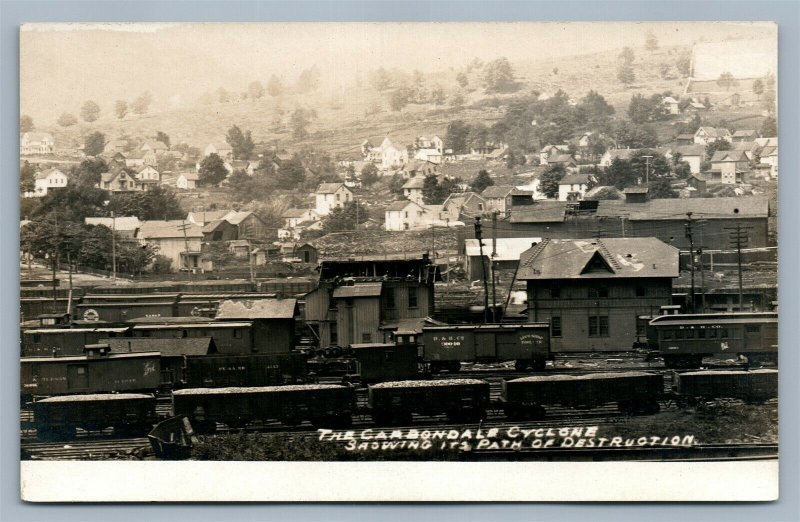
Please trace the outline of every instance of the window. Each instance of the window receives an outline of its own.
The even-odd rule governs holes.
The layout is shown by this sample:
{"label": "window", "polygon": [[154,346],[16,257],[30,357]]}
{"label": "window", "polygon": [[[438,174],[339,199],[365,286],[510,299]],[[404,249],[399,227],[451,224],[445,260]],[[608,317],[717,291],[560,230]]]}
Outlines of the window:
{"label": "window", "polygon": [[646,293],[646,289],[643,287],[636,287],[635,292],[636,297],[645,297]]}
{"label": "window", "polygon": [[600,288],[588,288],[588,296],[590,299],[603,298],[608,298],[608,289],[604,287]]}
{"label": "window", "polygon": [[608,316],[589,316],[589,337],[609,337],[609,320]]}
{"label": "window", "polygon": [[719,338],[728,338],[728,330],[725,328],[723,328],[719,330]]}
{"label": "window", "polygon": [[706,332],[705,328],[701,328],[697,330],[696,329],[697,338],[702,339],[704,339],[706,336]]}
{"label": "window", "polygon": [[184,338],[188,337],[188,330],[184,330],[186,329],[182,330],[182,337]]}
{"label": "window", "polygon": [[745,331],[748,333],[759,333],[760,331],[760,325],[746,325]]}
{"label": "window", "polygon": [[354,306],[354,299],[352,298],[347,298],[346,297],[345,302],[346,307],[351,308]]}
{"label": "window", "polygon": [[560,316],[552,316],[551,319],[551,337],[562,337],[562,324]]}
{"label": "window", "polygon": [[555,288],[551,288],[551,297],[554,298],[560,298],[561,296],[561,288],[559,287],[553,287]]}
{"label": "window", "polygon": [[409,288],[408,291],[408,307],[411,308],[417,308],[418,304],[417,295],[417,289],[415,288]]}
{"label": "window", "polygon": [[482,203],[478,203],[478,209],[479,211],[483,211],[484,209],[483,210],[483,205]]}
{"label": "window", "polygon": [[387,308],[395,308],[395,293],[394,288],[387,288],[386,291],[386,299],[385,303]]}
{"label": "window", "polygon": [[41,341],[41,334],[33,334],[33,342],[36,343],[40,343]]}
{"label": "window", "polygon": [[334,310],[338,307],[336,301],[333,296],[333,291],[329,291],[328,302],[328,309],[330,310]]}
{"label": "window", "polygon": [[404,217],[407,218],[409,217],[408,212],[409,211],[405,211],[404,213]]}
{"label": "window", "polygon": [[334,323],[330,323],[330,342],[333,346],[334,345],[338,344],[338,334],[337,325],[334,321]]}
{"label": "window", "polygon": [[362,342],[365,343],[369,343],[373,340],[371,338],[371,333],[362,333]]}
{"label": "window", "polygon": [[666,340],[672,340],[673,336],[673,331],[668,329],[663,331],[663,339]]}
{"label": "window", "polygon": [[242,333],[240,329],[233,329],[233,338],[238,339],[242,338]]}

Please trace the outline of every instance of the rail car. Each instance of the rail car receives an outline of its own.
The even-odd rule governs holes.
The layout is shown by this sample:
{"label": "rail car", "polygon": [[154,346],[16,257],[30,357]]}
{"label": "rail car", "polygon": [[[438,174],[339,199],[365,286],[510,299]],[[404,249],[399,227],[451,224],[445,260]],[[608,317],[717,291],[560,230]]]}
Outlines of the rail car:
{"label": "rail car", "polygon": [[617,403],[619,411],[630,414],[648,414],[657,413],[660,409],[658,401],[665,390],[662,375],[643,372],[631,372],[629,373],[602,373],[577,376],[567,375],[535,376],[521,378],[503,382],[501,399],[506,416],[511,420],[544,418],[546,406],[559,405],[573,408],[590,409],[609,402]]}
{"label": "rail car", "polygon": [[156,412],[156,399],[152,394],[98,394],[70,395],[46,398],[32,403],[34,426],[37,431],[37,438],[44,441],[70,439],[75,437],[77,427],[86,431],[100,431],[112,427],[116,436],[144,436],[158,420]]}
{"label": "rail car", "polygon": [[308,421],[317,428],[341,428],[350,426],[356,406],[355,389],[346,386],[317,384],[258,387],[196,388],[173,391],[173,415],[185,415],[198,433],[212,433],[216,428],[216,423],[222,423],[234,429],[241,428],[254,421],[279,421],[285,425],[292,426]]}
{"label": "rail car", "polygon": [[675,373],[673,377],[673,388],[680,401],[689,404],[715,399],[736,399],[751,403],[759,404],[778,396],[778,371],[763,369],[750,371],[735,370],[731,371],[704,371]]}
{"label": "rail car", "polygon": [[665,315],[654,318],[649,323],[666,367],[671,368],[700,368],[703,357],[718,355],[747,357],[749,363],[758,364],[767,361],[776,361],[778,348],[778,314],[774,312],[736,312],[719,314],[685,314]]}
{"label": "rail car", "polygon": [[375,384],[369,387],[368,398],[373,421],[378,425],[390,425],[410,423],[413,414],[428,416],[444,414],[454,421],[476,422],[486,417],[486,411],[489,405],[489,385],[486,381],[474,379],[447,379],[445,380],[420,380],[398,381]]}
{"label": "rail car", "polygon": [[306,354],[287,353],[285,354],[211,355],[186,357],[184,377],[180,387],[192,388],[273,386],[277,385],[305,383],[310,379]]}
{"label": "rail car", "polygon": [[109,327],[101,326],[99,327],[52,328],[36,328],[23,330],[21,336],[21,356],[25,357],[79,356],[84,356],[84,346],[96,344],[102,339],[109,338],[124,337],[129,335],[129,327]]}
{"label": "rail car", "polygon": [[423,359],[429,366],[431,373],[437,373],[444,369],[454,372],[458,371],[462,362],[488,362],[515,361],[515,367],[520,371],[532,366],[535,371],[544,371],[547,360],[552,360],[553,356],[550,349],[550,327],[548,323],[529,323],[527,324],[497,324],[436,326],[423,328]]}

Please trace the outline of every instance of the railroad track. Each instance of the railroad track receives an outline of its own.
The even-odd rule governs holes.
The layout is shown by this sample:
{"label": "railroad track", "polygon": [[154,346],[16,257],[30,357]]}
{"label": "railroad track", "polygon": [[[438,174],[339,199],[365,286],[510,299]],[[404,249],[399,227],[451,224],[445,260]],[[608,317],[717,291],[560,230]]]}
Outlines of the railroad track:
{"label": "railroad track", "polygon": [[94,437],[80,437],[70,441],[56,442],[30,442],[22,441],[21,446],[21,459],[26,460],[125,460],[140,459],[150,451],[150,444],[148,438],[126,438]]}

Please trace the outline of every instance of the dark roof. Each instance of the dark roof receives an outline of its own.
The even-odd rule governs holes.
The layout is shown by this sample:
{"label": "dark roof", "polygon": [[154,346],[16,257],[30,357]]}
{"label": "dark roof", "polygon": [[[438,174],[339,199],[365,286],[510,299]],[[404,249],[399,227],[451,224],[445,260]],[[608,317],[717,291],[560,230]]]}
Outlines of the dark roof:
{"label": "dark roof", "polygon": [[[675,148],[675,152],[679,153],[683,156],[701,156],[701,157],[705,155],[705,146],[698,144],[693,145],[685,145],[679,146]],[[692,139],[692,134],[688,136]]]}
{"label": "dark roof", "polygon": [[367,297],[380,297],[382,290],[382,283],[362,283],[349,286],[341,286],[336,288],[333,293],[333,298]]}
{"label": "dark roof", "polygon": [[590,183],[590,176],[587,174],[572,174],[564,176],[559,182],[559,185],[586,184]]}
{"label": "dark roof", "polygon": [[714,218],[731,218],[756,217],[767,218],[769,209],[769,202],[768,198],[760,196],[744,197],[689,198],[673,199],[652,199],[646,202],[629,204],[623,201],[601,201],[598,206],[597,217],[615,217],[624,216],[631,220],[683,220],[687,212],[693,212],[695,219]]}
{"label": "dark roof", "polygon": [[565,215],[567,203],[559,201],[535,201],[533,205],[513,209],[510,219],[510,223],[525,223],[548,222],[563,222]]}
{"label": "dark roof", "polygon": [[487,187],[481,192],[481,196],[486,199],[491,198],[504,198],[508,196],[516,187],[509,185],[493,185]]}
{"label": "dark roof", "polygon": [[[141,224],[137,237],[145,239],[172,238],[187,238],[202,237],[203,233],[201,227],[187,220],[169,220],[167,221],[157,220],[145,221]],[[181,228],[186,225],[185,233]]]}
{"label": "dark roof", "polygon": [[206,223],[203,227],[202,230],[203,233],[209,233],[213,232],[222,225],[226,224],[230,225],[227,220],[215,220]]}
{"label": "dark roof", "polygon": [[565,163],[574,162],[575,158],[570,154],[558,154],[548,159],[548,164],[553,163]]}
{"label": "dark roof", "polygon": [[716,151],[711,159],[711,163],[720,162],[744,162],[748,161],[744,151],[729,150],[727,151]]}
{"label": "dark roof", "polygon": [[300,218],[305,216],[309,211],[309,209],[291,208],[283,213],[282,218]]}
{"label": "dark roof", "polygon": [[626,194],[647,194],[649,190],[647,186],[636,186],[632,187],[628,187],[624,188],[623,193]]}
{"label": "dark roof", "polygon": [[350,190],[342,183],[321,183],[316,192],[320,194],[335,193],[339,188],[344,186],[348,191]]}
{"label": "dark roof", "polygon": [[449,227],[437,227],[433,229],[407,231],[388,231],[381,229],[361,230],[331,233],[319,238],[312,240],[308,243],[317,249],[320,260],[327,260],[338,259],[342,260],[371,258],[376,259],[420,259],[422,254],[430,250],[435,237],[435,247],[438,252],[453,251],[458,251],[460,245],[459,236],[463,236],[463,228]]}
{"label": "dark roof", "polygon": [[622,278],[679,277],[679,249],[662,242],[656,238],[610,238],[608,239],[549,239],[525,251],[521,256],[518,276],[519,280],[534,279]]}
{"label": "dark roof", "polygon": [[216,352],[216,347],[212,337],[181,338],[145,338],[127,337],[125,338],[115,338],[103,339],[98,342],[110,345],[111,353],[148,352],[159,352],[164,356],[177,356],[190,355],[201,356]]}
{"label": "dark roof", "polygon": [[263,319],[292,319],[295,315],[297,311],[297,303],[296,299],[257,299],[255,300],[245,299],[239,300],[227,300],[222,302],[219,306],[216,316],[216,320],[240,320]]}
{"label": "dark roof", "polygon": [[418,204],[410,200],[402,200],[390,203],[386,208],[386,211],[401,211],[410,204],[413,204],[419,206]]}
{"label": "dark roof", "polygon": [[750,129],[751,130],[738,130],[733,133],[733,137],[748,137],[759,134],[754,130]]}

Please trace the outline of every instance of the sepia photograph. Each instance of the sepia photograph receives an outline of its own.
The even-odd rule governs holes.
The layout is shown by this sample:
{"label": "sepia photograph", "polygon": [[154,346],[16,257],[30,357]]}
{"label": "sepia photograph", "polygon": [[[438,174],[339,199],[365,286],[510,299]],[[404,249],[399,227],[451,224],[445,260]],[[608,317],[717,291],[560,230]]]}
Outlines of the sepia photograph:
{"label": "sepia photograph", "polygon": [[[20,456],[23,487],[36,464],[91,463],[122,472],[131,464],[177,470],[195,464],[302,463],[306,470],[332,463],[378,463],[384,471],[424,462],[433,480],[440,465],[504,464],[511,473],[532,463],[595,469],[605,464],[695,465],[704,463],[765,465],[764,473],[736,478],[776,484],[762,500],[775,499],[778,476],[778,27],[773,22],[600,22],[302,23],[33,23],[20,26],[19,209]],[[48,480],[69,482],[56,472]]]}

